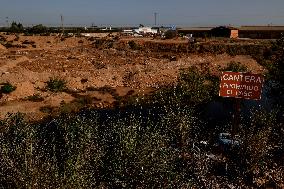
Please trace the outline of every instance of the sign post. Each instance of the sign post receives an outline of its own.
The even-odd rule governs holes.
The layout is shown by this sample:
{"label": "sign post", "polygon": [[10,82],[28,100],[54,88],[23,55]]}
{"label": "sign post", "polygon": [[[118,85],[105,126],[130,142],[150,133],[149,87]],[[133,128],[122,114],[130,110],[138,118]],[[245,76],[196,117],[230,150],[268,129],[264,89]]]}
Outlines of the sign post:
{"label": "sign post", "polygon": [[238,72],[222,72],[221,80],[220,85],[219,96],[226,97],[231,97],[236,98],[236,102],[234,108],[234,113],[232,129],[231,134],[234,140],[234,137],[239,126],[240,121],[241,105],[241,99],[258,100],[262,99],[261,98],[262,89],[264,81],[263,77],[261,75],[257,74]]}

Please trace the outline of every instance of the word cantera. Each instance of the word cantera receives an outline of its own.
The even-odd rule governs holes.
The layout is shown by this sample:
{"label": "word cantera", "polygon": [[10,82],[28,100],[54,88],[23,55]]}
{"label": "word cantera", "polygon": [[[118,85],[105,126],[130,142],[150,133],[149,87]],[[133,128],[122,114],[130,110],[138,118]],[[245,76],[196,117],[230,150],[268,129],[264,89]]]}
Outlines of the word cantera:
{"label": "word cantera", "polygon": [[222,78],[225,81],[236,81],[240,82],[255,83],[262,83],[262,78],[260,76],[248,75],[244,75],[240,74],[238,75],[224,74]]}

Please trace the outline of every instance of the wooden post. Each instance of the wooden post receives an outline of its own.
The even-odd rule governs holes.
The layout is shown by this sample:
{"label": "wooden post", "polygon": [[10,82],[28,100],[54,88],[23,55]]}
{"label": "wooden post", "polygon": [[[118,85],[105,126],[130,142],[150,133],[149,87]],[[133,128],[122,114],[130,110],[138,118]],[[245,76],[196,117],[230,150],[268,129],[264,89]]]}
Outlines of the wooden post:
{"label": "wooden post", "polygon": [[235,136],[238,131],[240,123],[241,106],[241,100],[240,98],[236,98],[235,100],[234,109],[233,121],[232,128],[232,134],[233,144],[234,142]]}

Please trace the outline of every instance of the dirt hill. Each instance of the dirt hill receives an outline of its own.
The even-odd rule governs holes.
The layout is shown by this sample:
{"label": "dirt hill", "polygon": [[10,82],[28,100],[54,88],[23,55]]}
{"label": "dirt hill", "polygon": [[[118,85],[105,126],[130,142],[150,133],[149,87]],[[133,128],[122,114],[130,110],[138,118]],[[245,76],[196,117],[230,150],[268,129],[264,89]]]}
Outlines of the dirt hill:
{"label": "dirt hill", "polygon": [[[250,56],[239,55],[237,56],[231,56],[225,53],[211,54],[209,52],[203,53],[185,53],[178,49],[185,44],[182,40],[170,41],[157,41],[157,44],[153,42],[143,46],[144,42],[143,39],[129,43],[125,40],[118,41],[101,39],[92,40],[86,37],[73,37],[63,38],[59,36],[21,36],[17,39],[15,35],[6,35],[4,39],[10,42],[12,46],[6,49],[2,44],[0,47],[0,83],[9,83],[16,87],[14,91],[8,94],[4,93],[0,95],[0,120],[3,119],[8,112],[13,113],[20,112],[25,113],[33,119],[40,119],[51,112],[55,112],[56,109],[61,109],[66,112],[75,110],[87,105],[98,108],[106,108],[114,106],[120,101],[127,99],[129,96],[138,94],[145,95],[161,87],[173,85],[177,82],[180,69],[196,66],[202,68],[206,67],[210,68],[211,73],[218,75],[218,69],[224,67],[231,62],[239,62],[247,67],[250,72],[257,73],[263,73],[263,68]],[[66,90],[56,93],[48,89],[47,83],[52,81],[52,79],[65,81],[66,86]],[[145,38],[146,42],[152,39]],[[181,45],[177,45],[178,41]]]}
{"label": "dirt hill", "polygon": [[3,49],[5,52],[6,48],[5,46],[4,48],[4,46],[0,44],[0,48],[1,52]]}

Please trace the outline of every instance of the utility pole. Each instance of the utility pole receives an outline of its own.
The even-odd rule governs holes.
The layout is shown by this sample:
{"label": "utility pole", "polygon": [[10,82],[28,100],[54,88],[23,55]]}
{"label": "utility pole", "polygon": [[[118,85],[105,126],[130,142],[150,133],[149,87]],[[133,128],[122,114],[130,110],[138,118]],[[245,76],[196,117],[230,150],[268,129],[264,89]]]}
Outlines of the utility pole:
{"label": "utility pole", "polygon": [[6,17],[6,22],[8,29],[9,27],[9,19],[10,18]]}
{"label": "utility pole", "polygon": [[62,13],[61,15],[61,24],[62,34],[64,34],[64,19]]}
{"label": "utility pole", "polygon": [[156,12],[154,13],[155,23],[155,27],[157,24],[157,17],[158,13]]}

